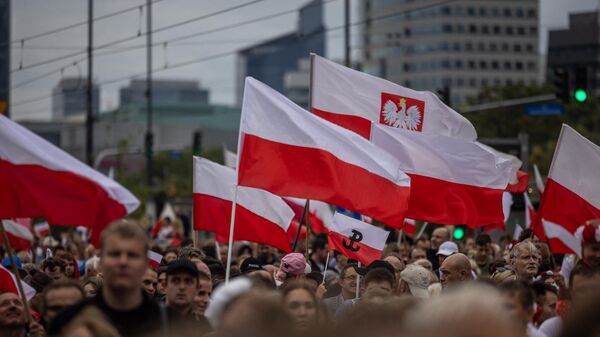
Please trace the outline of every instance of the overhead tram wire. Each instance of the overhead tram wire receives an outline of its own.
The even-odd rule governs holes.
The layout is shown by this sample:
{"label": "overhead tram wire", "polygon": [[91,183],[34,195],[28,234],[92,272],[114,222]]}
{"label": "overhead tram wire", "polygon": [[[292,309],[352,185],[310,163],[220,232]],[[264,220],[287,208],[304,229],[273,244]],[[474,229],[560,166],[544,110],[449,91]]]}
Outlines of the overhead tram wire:
{"label": "overhead tram wire", "polygon": [[[266,0],[253,0],[248,2],[217,11],[212,13],[186,20],[173,24],[158,28],[151,31],[152,34],[174,28],[222,14],[258,3]],[[43,65],[55,62],[80,55],[86,54],[87,50],[83,50],[77,52],[46,60],[24,66],[12,70],[9,72],[13,73],[37,67]],[[93,51],[101,49],[139,38],[148,35],[148,32],[144,32],[140,34],[137,34],[113,41],[94,47]]]}
{"label": "overhead tram wire", "polygon": [[[186,61],[171,64],[165,67],[163,66],[155,69],[151,72],[155,73],[190,65],[200,63],[219,58],[234,55],[238,53],[239,49],[234,50],[209,56],[193,59]],[[364,24],[368,21],[375,21],[382,20],[416,11],[435,7],[459,1],[460,0],[446,0],[420,7],[379,16],[368,20],[358,21],[350,24],[350,26],[358,26]],[[121,77],[99,82],[98,85],[99,86],[135,78],[145,76],[146,71]],[[51,98],[59,94],[40,96],[14,103],[12,106],[18,106]],[[316,33],[319,34],[323,34],[332,31],[343,29],[344,25],[340,25]],[[337,0],[329,0],[333,2]]]}

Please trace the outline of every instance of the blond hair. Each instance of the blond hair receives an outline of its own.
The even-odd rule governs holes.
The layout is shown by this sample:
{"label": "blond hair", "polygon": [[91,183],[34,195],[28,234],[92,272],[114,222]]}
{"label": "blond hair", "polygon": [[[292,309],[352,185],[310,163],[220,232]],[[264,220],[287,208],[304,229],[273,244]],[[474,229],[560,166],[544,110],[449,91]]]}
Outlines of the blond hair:
{"label": "blond hair", "polygon": [[100,250],[102,251],[105,246],[108,237],[113,236],[118,236],[119,238],[135,240],[135,241],[142,242],[144,246],[144,251],[147,251],[149,248],[149,243],[148,238],[146,234],[140,225],[136,222],[131,220],[124,219],[120,219],[113,222],[102,232],[100,240]]}

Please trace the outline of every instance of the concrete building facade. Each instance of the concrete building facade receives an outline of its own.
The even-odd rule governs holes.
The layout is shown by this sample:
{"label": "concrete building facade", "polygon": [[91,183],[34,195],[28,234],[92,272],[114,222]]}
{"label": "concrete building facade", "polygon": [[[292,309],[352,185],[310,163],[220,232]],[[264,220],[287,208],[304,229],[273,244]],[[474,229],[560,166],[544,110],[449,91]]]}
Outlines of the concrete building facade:
{"label": "concrete building facade", "polygon": [[[87,85],[85,78],[79,77],[68,77],[60,80],[58,84],[53,88],[52,95],[52,118],[54,121],[58,121],[68,117],[85,114],[87,110],[87,95],[86,91]],[[92,109],[94,116],[99,112],[100,98],[100,91],[98,86],[94,85],[93,84]]]}
{"label": "concrete building facade", "polygon": [[[206,104],[209,100],[209,91],[200,87],[200,82],[193,80],[169,80],[153,79],[153,102],[157,104]],[[140,80],[132,80],[128,86],[120,89],[120,105],[123,106],[134,104],[146,104],[146,79]]]}

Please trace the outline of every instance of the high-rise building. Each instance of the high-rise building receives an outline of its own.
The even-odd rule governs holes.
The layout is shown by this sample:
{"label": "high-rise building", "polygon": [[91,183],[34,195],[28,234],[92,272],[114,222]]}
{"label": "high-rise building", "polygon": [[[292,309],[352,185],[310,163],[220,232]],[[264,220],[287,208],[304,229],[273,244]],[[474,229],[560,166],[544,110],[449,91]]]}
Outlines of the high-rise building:
{"label": "high-rise building", "polygon": [[[209,91],[201,88],[199,82],[194,80],[153,80],[152,86],[153,104],[199,104],[208,103],[209,97]],[[146,79],[140,80],[132,80],[129,86],[120,89],[120,105],[146,104]]]}
{"label": "high-rise building", "polygon": [[514,84],[520,82],[527,84],[539,83],[540,73],[538,52],[539,0],[461,0],[435,6],[436,0],[366,0],[361,3],[361,13],[366,21],[362,33],[362,45],[363,71],[413,89],[435,91],[450,87],[451,106],[463,105],[469,97],[475,97],[482,88]]}
{"label": "high-rise building", "polygon": [[8,112],[9,91],[10,83],[10,27],[11,23],[10,16],[10,0],[0,0],[0,114]]}
{"label": "high-rise building", "polygon": [[324,56],[325,50],[325,41],[323,19],[323,7],[322,0],[313,0],[300,9],[300,14],[297,31],[270,40],[244,49],[238,53],[237,86],[237,102],[241,105],[243,94],[244,80],[246,76],[251,76],[265,83],[279,92],[284,92],[285,87],[284,78],[286,73],[297,70],[300,59],[307,58],[311,52]]}
{"label": "high-rise building", "polygon": [[567,73],[566,77],[571,92],[576,89],[577,84],[586,86],[588,93],[596,97],[600,97],[600,12],[590,12],[570,14],[569,19],[569,27],[565,29],[549,31],[549,35],[547,61],[547,79],[553,79],[555,69],[561,69]]}
{"label": "high-rise building", "polygon": [[[75,115],[84,115],[87,110],[87,82],[84,78],[78,77],[68,77],[60,80],[56,87],[53,88],[52,105],[52,116],[54,120],[58,120]],[[92,111],[95,116],[99,112],[100,92],[99,87],[93,84],[92,93]]]}

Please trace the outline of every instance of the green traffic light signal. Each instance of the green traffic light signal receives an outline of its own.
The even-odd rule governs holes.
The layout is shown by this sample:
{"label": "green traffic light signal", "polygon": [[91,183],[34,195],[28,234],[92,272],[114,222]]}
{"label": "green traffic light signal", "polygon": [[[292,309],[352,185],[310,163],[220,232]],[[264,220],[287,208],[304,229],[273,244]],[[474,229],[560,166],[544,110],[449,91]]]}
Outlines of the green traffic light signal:
{"label": "green traffic light signal", "polygon": [[453,237],[455,240],[459,240],[463,239],[464,235],[465,235],[465,231],[463,227],[456,227],[453,232]]}
{"label": "green traffic light signal", "polygon": [[588,97],[588,95],[586,91],[582,89],[577,89],[574,94],[574,97],[576,101],[582,103],[586,101]]}

